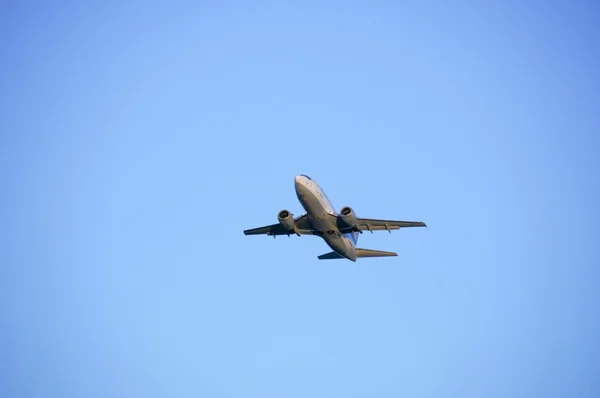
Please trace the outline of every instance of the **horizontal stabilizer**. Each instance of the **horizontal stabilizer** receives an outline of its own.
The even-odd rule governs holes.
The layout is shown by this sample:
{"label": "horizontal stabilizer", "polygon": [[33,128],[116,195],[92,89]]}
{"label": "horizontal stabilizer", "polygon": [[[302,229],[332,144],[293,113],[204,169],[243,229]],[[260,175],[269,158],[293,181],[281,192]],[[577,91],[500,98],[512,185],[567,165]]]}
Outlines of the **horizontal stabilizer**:
{"label": "horizontal stabilizer", "polygon": [[384,257],[397,256],[397,253],[395,252],[382,251],[376,250],[364,249],[356,248],[357,258],[376,257]]}
{"label": "horizontal stabilizer", "polygon": [[[377,250],[363,249],[357,248],[356,251],[357,258],[380,257],[384,257],[397,256],[397,253],[393,252],[381,251]],[[335,252],[331,252],[318,256],[318,259],[322,260],[335,259],[343,259],[344,257]]]}
{"label": "horizontal stabilizer", "polygon": [[318,259],[322,260],[331,259],[343,259],[344,257],[333,251],[319,256],[318,255]]}

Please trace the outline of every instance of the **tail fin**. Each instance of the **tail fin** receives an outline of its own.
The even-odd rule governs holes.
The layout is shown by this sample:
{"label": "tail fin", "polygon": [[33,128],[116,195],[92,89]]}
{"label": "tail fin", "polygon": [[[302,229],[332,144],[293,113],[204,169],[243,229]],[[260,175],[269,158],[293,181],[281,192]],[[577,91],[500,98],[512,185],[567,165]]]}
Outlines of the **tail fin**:
{"label": "tail fin", "polygon": [[359,234],[359,232],[355,232],[350,232],[342,235],[345,237],[352,240],[355,246],[356,246],[358,240]]}
{"label": "tail fin", "polygon": [[[397,253],[393,252],[381,251],[376,250],[364,249],[357,248],[356,250],[357,258],[378,257],[384,257],[397,256]],[[321,260],[334,259],[343,259],[344,257],[335,252],[330,252],[317,257]]]}

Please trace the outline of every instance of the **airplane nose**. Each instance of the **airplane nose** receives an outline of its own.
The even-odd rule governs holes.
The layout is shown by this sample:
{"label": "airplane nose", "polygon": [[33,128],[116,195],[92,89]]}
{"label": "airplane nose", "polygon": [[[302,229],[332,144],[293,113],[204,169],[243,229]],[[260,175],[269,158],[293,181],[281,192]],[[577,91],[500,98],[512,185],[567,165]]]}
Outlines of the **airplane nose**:
{"label": "airplane nose", "polygon": [[303,187],[304,189],[302,182],[302,177],[300,176],[296,176],[295,179],[295,190],[298,196],[302,196],[303,192]]}
{"label": "airplane nose", "polygon": [[300,175],[295,177],[295,185],[296,191],[298,191],[305,190],[306,186],[306,180],[304,176]]}
{"label": "airplane nose", "polygon": [[295,188],[297,195],[300,199],[302,198],[310,195],[311,191],[309,187],[309,180],[311,180],[304,175],[299,175],[295,177]]}

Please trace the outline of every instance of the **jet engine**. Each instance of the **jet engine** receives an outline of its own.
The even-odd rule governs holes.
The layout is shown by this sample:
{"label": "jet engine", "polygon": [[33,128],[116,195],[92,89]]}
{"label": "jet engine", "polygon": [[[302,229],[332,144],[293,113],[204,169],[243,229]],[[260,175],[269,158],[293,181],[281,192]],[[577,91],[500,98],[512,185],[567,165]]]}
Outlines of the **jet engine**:
{"label": "jet engine", "polygon": [[295,224],[294,218],[292,213],[291,213],[287,210],[281,210],[278,214],[278,219],[280,223],[288,233],[296,233],[297,228]]}
{"label": "jet engine", "polygon": [[357,226],[357,218],[352,208],[347,206],[342,208],[340,212],[340,216],[345,225],[350,228],[353,228]]}

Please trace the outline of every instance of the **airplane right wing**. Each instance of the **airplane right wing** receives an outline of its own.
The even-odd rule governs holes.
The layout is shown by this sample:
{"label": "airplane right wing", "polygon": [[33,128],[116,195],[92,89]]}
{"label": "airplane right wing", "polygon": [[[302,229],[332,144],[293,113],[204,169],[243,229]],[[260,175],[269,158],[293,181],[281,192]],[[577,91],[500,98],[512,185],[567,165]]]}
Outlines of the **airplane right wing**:
{"label": "airplane right wing", "polygon": [[[285,229],[281,223],[245,230],[243,231],[245,235],[260,235],[265,234],[268,236],[286,235],[290,235],[290,232]],[[294,219],[295,224],[298,228],[299,235],[310,235],[314,234],[309,224],[306,214],[305,214]]]}

